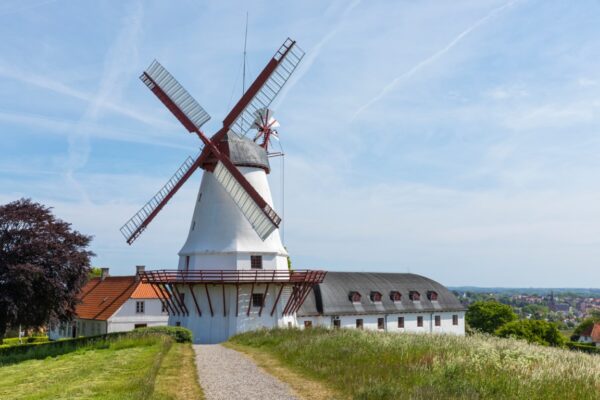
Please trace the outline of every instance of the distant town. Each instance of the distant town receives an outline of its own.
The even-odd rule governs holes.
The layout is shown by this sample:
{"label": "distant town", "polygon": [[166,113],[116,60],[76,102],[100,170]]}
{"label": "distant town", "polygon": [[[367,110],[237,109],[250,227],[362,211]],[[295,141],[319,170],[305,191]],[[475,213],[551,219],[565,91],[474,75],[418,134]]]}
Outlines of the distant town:
{"label": "distant town", "polygon": [[544,320],[557,323],[562,331],[567,334],[571,331],[584,319],[600,313],[600,289],[570,288],[491,288],[469,287],[449,287],[465,306],[479,300],[487,300],[494,299],[504,304],[510,305],[521,318]]}

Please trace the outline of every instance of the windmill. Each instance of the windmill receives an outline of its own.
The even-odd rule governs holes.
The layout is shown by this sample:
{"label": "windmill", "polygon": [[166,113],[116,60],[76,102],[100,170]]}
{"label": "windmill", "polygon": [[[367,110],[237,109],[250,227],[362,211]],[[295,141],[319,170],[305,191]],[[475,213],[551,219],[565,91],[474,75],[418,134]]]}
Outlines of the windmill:
{"label": "windmill", "polygon": [[272,113],[268,108],[290,77],[304,56],[304,52],[297,46],[295,41],[288,38],[278,50],[252,84],[224,119],[222,127],[210,138],[200,129],[211,117],[199,104],[161,64],[155,61],[144,71],[140,78],[146,85],[174,115],[190,133],[195,133],[203,145],[197,158],[188,157],[161,189],[133,216],[120,229],[128,244],[132,244],[173,196],[198,168],[203,169],[213,175],[234,202],[263,242],[279,226],[281,219],[268,203],[245,177],[229,157],[229,150],[223,139],[230,134],[243,138],[253,126],[258,131],[257,138],[262,137],[262,146],[266,151],[271,137],[276,134],[273,130],[277,125],[277,121],[272,118]]}

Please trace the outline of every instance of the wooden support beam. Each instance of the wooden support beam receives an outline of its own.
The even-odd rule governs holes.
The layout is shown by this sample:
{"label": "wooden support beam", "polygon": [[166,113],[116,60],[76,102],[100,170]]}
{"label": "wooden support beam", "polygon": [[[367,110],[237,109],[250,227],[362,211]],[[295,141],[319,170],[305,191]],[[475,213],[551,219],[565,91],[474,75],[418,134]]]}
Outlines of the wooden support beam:
{"label": "wooden support beam", "polygon": [[183,297],[179,291],[177,287],[177,284],[175,284],[171,286],[173,286],[179,300],[184,311],[186,316],[189,316],[189,311],[186,305],[185,306],[185,301]]}
{"label": "wooden support beam", "polygon": [[249,298],[247,312],[247,316],[249,316],[251,307],[252,305],[252,298],[254,286],[254,282],[252,282],[250,295]]}
{"label": "wooden support beam", "polygon": [[202,315],[201,310],[197,301],[197,299],[194,293],[194,288],[192,284],[188,284],[196,309],[199,316],[201,316]]}
{"label": "wooden support beam", "polygon": [[167,313],[169,313],[169,307],[168,307],[166,302],[163,298],[163,296],[161,296],[154,285],[155,284],[150,284],[155,294],[159,299],[161,303],[162,308],[167,310]]}
{"label": "wooden support beam", "polygon": [[262,312],[263,309],[266,302],[266,298],[268,291],[269,287],[269,283],[267,283],[266,286],[265,292],[263,296],[263,301],[260,307],[258,315],[261,316]]}
{"label": "wooden support beam", "polygon": [[162,290],[166,293],[169,299],[171,306],[175,309],[177,316],[182,315],[182,313],[177,304],[174,298],[174,296],[169,289],[167,285],[168,284],[165,284],[161,285]]}
{"label": "wooden support beam", "polygon": [[276,309],[277,304],[279,300],[283,290],[285,286],[285,284],[281,284],[280,290],[279,290],[274,304],[271,311],[270,315],[273,316],[274,313]]}
{"label": "wooden support beam", "polygon": [[239,285],[240,284],[236,283],[236,309],[235,314],[236,318],[238,316],[239,302]]}
{"label": "wooden support beam", "polygon": [[215,316],[214,315],[212,304],[208,288],[208,284],[205,283],[205,289],[208,300],[210,312],[211,312],[211,317]]}
{"label": "wooden support beam", "polygon": [[225,284],[222,285],[222,289],[223,307],[223,316],[226,317],[226,303],[225,288]]}
{"label": "wooden support beam", "polygon": [[166,287],[168,287],[172,295],[172,297],[181,311],[181,314],[185,316],[188,313],[186,313],[183,305],[182,304],[181,299],[178,292],[175,291],[174,286],[173,284],[167,284]]}

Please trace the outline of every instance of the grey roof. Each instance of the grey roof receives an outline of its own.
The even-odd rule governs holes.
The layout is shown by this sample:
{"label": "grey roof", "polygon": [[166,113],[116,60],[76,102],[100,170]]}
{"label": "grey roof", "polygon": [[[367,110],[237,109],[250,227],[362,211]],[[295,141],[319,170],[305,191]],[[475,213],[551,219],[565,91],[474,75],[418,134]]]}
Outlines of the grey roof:
{"label": "grey roof", "polygon": [[228,143],[230,160],[237,166],[246,166],[263,168],[268,172],[270,167],[266,150],[258,145],[253,141],[245,137],[241,137],[230,131],[223,137]]}
{"label": "grey roof", "polygon": [[[374,314],[409,313],[420,312],[462,311],[466,309],[449,290],[439,283],[423,276],[407,273],[371,273],[349,272],[328,272],[323,282],[315,286],[298,312],[297,316]],[[353,303],[350,299],[350,294],[353,290],[361,294],[361,303]],[[380,292],[382,296],[381,302],[371,302],[371,292]],[[390,298],[391,291],[399,291],[401,295],[401,301],[395,302]],[[409,291],[417,291],[420,295],[420,301],[413,301],[409,299]],[[431,301],[426,297],[429,290],[437,293],[438,301]]]}

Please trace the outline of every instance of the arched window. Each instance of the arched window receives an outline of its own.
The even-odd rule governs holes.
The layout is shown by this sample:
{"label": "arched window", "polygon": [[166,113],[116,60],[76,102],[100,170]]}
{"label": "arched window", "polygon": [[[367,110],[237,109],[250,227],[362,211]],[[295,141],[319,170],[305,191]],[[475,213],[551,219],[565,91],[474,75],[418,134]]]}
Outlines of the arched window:
{"label": "arched window", "polygon": [[428,299],[431,301],[436,301],[438,300],[438,296],[437,292],[433,291],[428,291],[427,294]]}
{"label": "arched window", "polygon": [[379,302],[379,304],[382,300],[382,295],[381,293],[376,291],[372,291],[370,294],[370,298],[372,302]]}
{"label": "arched window", "polygon": [[351,302],[356,303],[360,303],[361,301],[361,296],[359,292],[355,291],[351,291],[349,295],[349,298]]}
{"label": "arched window", "polygon": [[411,301],[420,301],[420,293],[417,291],[410,291],[409,293],[409,297]]}
{"label": "arched window", "polygon": [[391,291],[390,294],[390,298],[394,303],[399,302],[400,302],[402,297],[400,292],[398,291]]}

